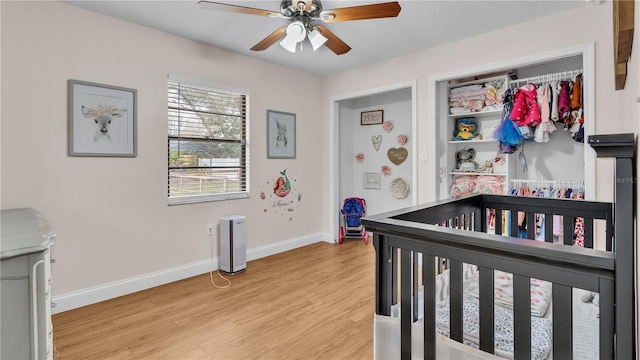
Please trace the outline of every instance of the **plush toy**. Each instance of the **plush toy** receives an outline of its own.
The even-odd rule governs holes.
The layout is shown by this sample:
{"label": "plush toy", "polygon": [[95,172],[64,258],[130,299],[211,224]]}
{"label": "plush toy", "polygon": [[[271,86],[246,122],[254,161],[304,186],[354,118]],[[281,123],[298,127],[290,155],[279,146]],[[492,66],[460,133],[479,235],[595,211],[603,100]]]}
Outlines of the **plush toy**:
{"label": "plush toy", "polygon": [[470,140],[475,138],[478,134],[478,126],[475,118],[471,117],[466,117],[462,118],[459,118],[456,123],[456,127],[453,132],[454,140]]}
{"label": "plush toy", "polygon": [[471,148],[469,149],[464,149],[457,152],[456,155],[457,170],[463,172],[475,172],[477,168],[477,164],[474,160],[476,155],[476,151]]}

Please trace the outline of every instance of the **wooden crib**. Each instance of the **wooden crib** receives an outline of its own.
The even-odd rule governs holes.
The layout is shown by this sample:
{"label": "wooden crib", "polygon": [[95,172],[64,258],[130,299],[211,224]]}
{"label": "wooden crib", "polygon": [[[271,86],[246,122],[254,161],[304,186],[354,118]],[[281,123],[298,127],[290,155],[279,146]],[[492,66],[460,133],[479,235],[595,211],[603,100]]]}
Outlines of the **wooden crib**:
{"label": "wooden crib", "polygon": [[[445,262],[449,279],[449,338],[462,343],[466,336],[463,330],[464,264],[475,264],[478,270],[479,334],[478,348],[485,353],[495,354],[494,329],[494,270],[512,274],[513,298],[513,359],[532,359],[531,347],[532,321],[530,287],[534,278],[551,283],[552,355],[554,359],[574,359],[572,319],[573,288],[599,293],[599,359],[635,359],[635,266],[634,262],[635,180],[634,168],[635,136],[631,134],[590,136],[589,143],[601,157],[612,157],[616,159],[615,203],[609,203],[560,199],[532,198],[481,194],[447,200],[364,218],[361,223],[372,233],[376,253],[376,314],[389,316],[393,305],[400,303],[400,353],[402,359],[412,359],[412,332],[419,310],[423,312],[423,349],[425,359],[436,359],[436,306],[436,279]],[[495,229],[508,228],[509,237],[487,233],[487,213],[491,208],[496,214],[524,212],[528,224],[535,224],[536,216],[543,215],[548,221],[555,215],[563,218],[563,243],[554,243],[552,221],[546,222],[544,241],[528,240],[535,238],[535,226],[526,226],[527,239],[518,238],[518,225],[515,220],[503,225],[502,216],[495,216]],[[576,218],[584,219],[584,247],[573,246],[573,223]],[[594,233],[603,233],[603,250],[594,250]],[[421,308],[417,289],[422,287],[424,293]]]}

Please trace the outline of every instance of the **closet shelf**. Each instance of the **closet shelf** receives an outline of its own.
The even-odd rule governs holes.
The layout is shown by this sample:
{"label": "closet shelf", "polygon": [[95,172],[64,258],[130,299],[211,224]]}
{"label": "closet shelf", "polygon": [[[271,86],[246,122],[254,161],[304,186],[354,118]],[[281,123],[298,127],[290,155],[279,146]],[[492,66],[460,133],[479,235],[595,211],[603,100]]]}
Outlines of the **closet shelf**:
{"label": "closet shelf", "polygon": [[447,174],[452,175],[484,175],[503,176],[507,176],[507,174],[505,173],[494,173],[474,172],[450,172]]}
{"label": "closet shelf", "polygon": [[465,144],[471,144],[476,143],[474,144],[481,143],[497,143],[498,141],[499,140],[491,139],[473,139],[471,140],[458,140],[460,141],[452,140],[447,142],[450,144],[454,144],[458,145]]}
{"label": "closet shelf", "polygon": [[468,112],[456,114],[449,114],[448,117],[454,119],[462,117],[484,117],[499,116],[501,117],[503,110],[502,108],[498,109],[493,109],[484,111]]}

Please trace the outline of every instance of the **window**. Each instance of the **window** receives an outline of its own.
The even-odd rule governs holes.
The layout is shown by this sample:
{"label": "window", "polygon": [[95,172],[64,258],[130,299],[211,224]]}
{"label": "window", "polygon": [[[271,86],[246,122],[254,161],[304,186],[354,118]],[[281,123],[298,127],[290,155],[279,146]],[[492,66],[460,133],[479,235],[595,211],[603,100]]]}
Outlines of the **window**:
{"label": "window", "polygon": [[246,92],[230,91],[193,83],[187,83],[170,78],[168,84],[168,205],[231,199],[248,197],[248,180],[249,164],[247,146],[248,136],[247,132],[248,126],[247,114],[248,96]]}

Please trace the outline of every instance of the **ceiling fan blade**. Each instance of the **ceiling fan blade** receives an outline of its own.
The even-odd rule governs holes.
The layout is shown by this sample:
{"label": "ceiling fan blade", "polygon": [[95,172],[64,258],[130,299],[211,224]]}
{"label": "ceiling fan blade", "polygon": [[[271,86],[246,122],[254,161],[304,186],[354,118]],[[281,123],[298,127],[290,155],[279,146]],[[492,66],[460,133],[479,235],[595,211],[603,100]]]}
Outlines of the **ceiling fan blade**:
{"label": "ceiling fan blade", "polygon": [[325,22],[333,22],[357,20],[381,18],[397,17],[400,12],[401,8],[398,2],[389,2],[387,3],[383,3],[341,8],[322,11],[318,17]]}
{"label": "ceiling fan blade", "polygon": [[262,51],[266,49],[282,38],[286,35],[286,26],[283,26],[272,33],[256,44],[249,50],[256,51]]}
{"label": "ceiling fan blade", "polygon": [[335,53],[335,54],[340,55],[349,52],[351,49],[351,47],[345,43],[339,38],[325,27],[321,25],[316,25],[316,27],[323,36],[327,38],[325,45],[327,47]]}
{"label": "ceiling fan blade", "polygon": [[263,16],[278,18],[282,18],[289,19],[283,15],[279,12],[247,7],[226,4],[203,0],[197,2],[202,8],[207,9],[222,11],[241,13]]}

